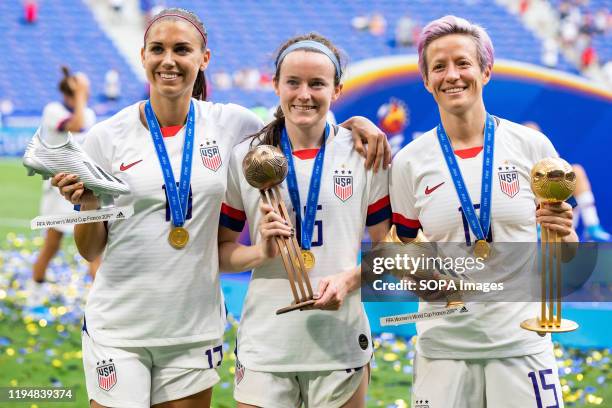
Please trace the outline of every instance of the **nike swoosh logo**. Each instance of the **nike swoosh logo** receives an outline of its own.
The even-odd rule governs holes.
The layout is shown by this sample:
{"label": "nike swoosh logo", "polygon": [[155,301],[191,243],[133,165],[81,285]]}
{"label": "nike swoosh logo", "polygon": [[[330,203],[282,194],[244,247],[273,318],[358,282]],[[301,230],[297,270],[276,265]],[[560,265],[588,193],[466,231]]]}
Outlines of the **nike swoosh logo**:
{"label": "nike swoosh logo", "polygon": [[446,182],[441,182],[441,183],[435,186],[430,189],[429,186],[426,186],[425,193],[427,195],[431,194],[434,191],[444,184]]}
{"label": "nike swoosh logo", "polygon": [[137,164],[143,161],[142,159],[137,161],[136,161],[127,165],[124,165],[122,162],[120,166],[120,171],[125,171]]}

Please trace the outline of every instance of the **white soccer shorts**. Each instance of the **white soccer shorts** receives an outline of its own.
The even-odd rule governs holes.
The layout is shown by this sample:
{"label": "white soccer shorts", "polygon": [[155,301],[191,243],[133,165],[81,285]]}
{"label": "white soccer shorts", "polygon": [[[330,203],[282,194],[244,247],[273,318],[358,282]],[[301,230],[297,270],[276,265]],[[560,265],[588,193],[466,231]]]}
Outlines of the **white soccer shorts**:
{"label": "white soccer shorts", "polygon": [[353,396],[359,387],[365,375],[370,376],[369,364],[357,369],[326,371],[298,372],[265,372],[249,370],[237,361],[236,368],[234,398],[237,402],[267,408],[276,408],[299,407],[303,404],[304,408],[340,408]]}
{"label": "white soccer shorts", "polygon": [[428,359],[419,355],[415,356],[412,408],[526,408],[563,408],[562,392],[559,380],[557,365],[552,349],[534,355],[497,359],[461,360]]}
{"label": "white soccer shorts", "polygon": [[87,390],[89,398],[107,407],[136,408],[148,408],[152,405],[193,395],[212,387],[220,378],[216,370],[222,360],[222,341],[192,343],[181,345],[150,347],[109,347],[95,343],[86,332],[82,332],[82,351]]}

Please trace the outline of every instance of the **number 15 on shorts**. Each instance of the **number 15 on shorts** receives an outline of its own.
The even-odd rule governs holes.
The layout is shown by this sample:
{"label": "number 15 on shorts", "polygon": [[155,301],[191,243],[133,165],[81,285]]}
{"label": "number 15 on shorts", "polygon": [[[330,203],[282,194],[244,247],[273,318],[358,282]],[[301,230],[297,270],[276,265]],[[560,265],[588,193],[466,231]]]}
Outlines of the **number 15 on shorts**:
{"label": "number 15 on shorts", "polygon": [[[554,383],[547,383],[547,377],[553,374],[553,369],[545,369],[543,370],[528,372],[528,376],[531,380],[533,387],[536,399],[537,404],[537,408],[559,408],[559,402],[556,387]],[[542,402],[542,397],[545,392],[552,392],[554,396],[555,404],[553,405],[548,405],[544,406]]]}

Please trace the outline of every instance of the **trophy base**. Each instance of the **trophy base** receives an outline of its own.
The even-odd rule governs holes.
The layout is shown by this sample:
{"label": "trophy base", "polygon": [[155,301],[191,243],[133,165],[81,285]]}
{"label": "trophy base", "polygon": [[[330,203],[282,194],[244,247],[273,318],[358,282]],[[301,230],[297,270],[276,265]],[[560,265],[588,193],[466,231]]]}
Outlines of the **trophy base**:
{"label": "trophy base", "polygon": [[539,318],[533,318],[524,321],[520,324],[521,328],[531,331],[534,331],[541,335],[548,333],[561,333],[568,332],[576,330],[579,326],[576,322],[566,319],[562,319],[560,324],[555,323],[551,324],[542,324]]}
{"label": "trophy base", "polygon": [[279,309],[276,311],[276,315],[278,315],[282,314],[296,310],[300,310],[313,305],[317,301],[312,299],[311,300],[307,300],[299,303],[293,304],[289,306]]}

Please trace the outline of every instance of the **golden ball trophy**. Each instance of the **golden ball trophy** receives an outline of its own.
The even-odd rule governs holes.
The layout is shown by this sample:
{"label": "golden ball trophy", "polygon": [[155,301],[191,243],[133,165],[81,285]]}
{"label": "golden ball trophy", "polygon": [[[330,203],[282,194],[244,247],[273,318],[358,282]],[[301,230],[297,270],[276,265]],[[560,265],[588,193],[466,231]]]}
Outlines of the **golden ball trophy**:
{"label": "golden ball trophy", "polygon": [[[561,241],[556,231],[541,227],[541,261],[540,265],[541,279],[541,312],[539,317],[526,320],[520,324],[523,329],[534,331],[541,335],[548,333],[558,333],[576,330],[579,325],[575,322],[562,318],[562,282],[561,259]],[[531,188],[540,203],[560,203],[566,200],[573,194],[576,183],[576,177],[570,164],[559,158],[546,158],[535,164],[531,171]]]}
{"label": "golden ball trophy", "polygon": [[[292,228],[292,223],[278,186],[283,182],[288,172],[288,165],[286,157],[277,147],[270,145],[260,145],[249,151],[242,163],[243,172],[248,183],[260,191],[262,201],[272,207],[285,221]],[[296,310],[301,310],[315,303],[311,284],[300,247],[295,236],[288,237],[278,236],[275,237],[289,281],[294,300],[292,304],[276,311],[277,315]]]}

